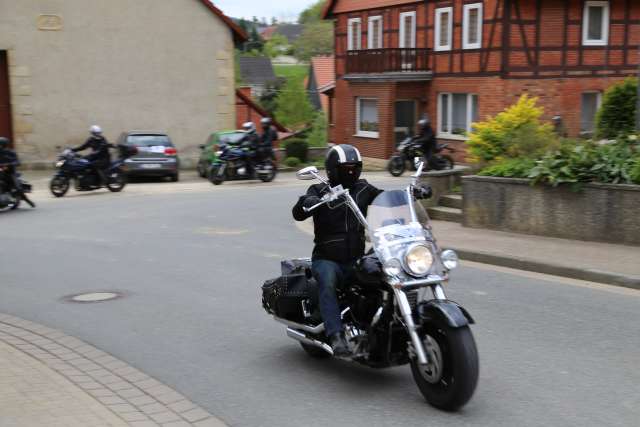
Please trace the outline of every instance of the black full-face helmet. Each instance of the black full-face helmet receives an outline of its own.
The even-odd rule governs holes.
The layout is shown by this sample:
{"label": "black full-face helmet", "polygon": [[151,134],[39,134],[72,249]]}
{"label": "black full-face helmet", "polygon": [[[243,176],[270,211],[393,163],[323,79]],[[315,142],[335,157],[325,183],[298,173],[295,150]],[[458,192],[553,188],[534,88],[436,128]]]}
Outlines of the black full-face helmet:
{"label": "black full-face helmet", "polygon": [[360,153],[357,148],[347,144],[340,144],[332,147],[328,152],[325,161],[326,171],[330,182],[332,186],[341,185],[346,188],[352,187],[358,180],[362,171],[362,158]]}
{"label": "black full-face helmet", "polygon": [[9,139],[5,137],[0,137],[0,149],[4,149],[9,147],[10,143]]}

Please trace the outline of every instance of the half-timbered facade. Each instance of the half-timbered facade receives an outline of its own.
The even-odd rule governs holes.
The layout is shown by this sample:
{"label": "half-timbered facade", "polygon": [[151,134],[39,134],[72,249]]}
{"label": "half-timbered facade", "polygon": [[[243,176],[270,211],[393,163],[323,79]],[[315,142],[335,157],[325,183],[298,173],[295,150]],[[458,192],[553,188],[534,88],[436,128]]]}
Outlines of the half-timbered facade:
{"label": "half-timbered facade", "polygon": [[569,135],[575,136],[592,131],[595,113],[605,89],[615,82],[637,73],[640,53],[640,0],[450,0],[446,1],[376,0],[328,0],[324,17],[335,21],[336,86],[332,93],[334,100],[330,120],[330,141],[337,143],[353,143],[368,157],[388,158],[398,140],[414,129],[417,119],[426,114],[431,118],[440,139],[461,145],[473,122],[498,113],[525,92],[539,97],[548,119],[559,114]]}

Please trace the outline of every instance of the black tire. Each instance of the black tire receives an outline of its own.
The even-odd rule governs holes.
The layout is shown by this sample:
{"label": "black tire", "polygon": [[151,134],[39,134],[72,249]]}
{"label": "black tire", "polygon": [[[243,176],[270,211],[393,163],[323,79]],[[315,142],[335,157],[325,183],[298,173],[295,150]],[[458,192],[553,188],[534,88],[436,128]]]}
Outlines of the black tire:
{"label": "black tire", "polygon": [[107,177],[107,188],[112,192],[116,193],[122,191],[125,187],[127,183],[127,179],[125,174],[120,170],[118,169],[109,173]]}
{"label": "black tire", "polygon": [[59,198],[64,196],[68,191],[70,187],[70,183],[69,178],[65,177],[58,176],[54,176],[51,181],[49,186],[51,192],[54,196]]}
{"label": "black tire", "polygon": [[13,198],[13,202],[3,208],[0,208],[0,212],[10,211],[11,210],[15,210],[19,207],[21,202],[21,198],[15,194],[11,192],[11,197]]}
{"label": "black tire", "polygon": [[176,173],[170,176],[171,183],[172,182],[178,182],[179,180],[179,173]]}
{"label": "black tire", "polygon": [[455,162],[451,156],[447,155],[442,155],[441,158],[441,162],[443,170],[452,169],[454,168],[455,164]]}
{"label": "black tire", "polygon": [[326,359],[331,357],[331,355],[327,352],[317,347],[303,343],[300,343],[302,347],[307,354],[313,358],[320,359]]}
{"label": "black tire", "polygon": [[198,175],[202,178],[206,178],[206,170],[203,166],[201,162],[199,162],[197,166],[197,171]]}
{"label": "black tire", "polygon": [[219,172],[219,166],[215,165],[210,168],[208,177],[210,182],[215,185],[220,185],[224,182],[225,178],[225,174],[219,175],[218,170]]}
{"label": "black tire", "polygon": [[444,324],[427,324],[421,338],[426,342],[428,337],[437,344],[441,360],[439,373],[436,369],[424,370],[425,375],[414,357],[411,361],[411,368],[414,379],[420,391],[428,403],[437,408],[448,411],[455,411],[467,403],[473,395],[477,384],[479,372],[479,366],[477,350],[474,338],[468,326],[457,328],[452,328]]}
{"label": "black tire", "polygon": [[266,174],[258,174],[261,181],[267,183],[265,182],[270,182],[274,180],[277,174],[277,169],[274,164],[269,164],[272,166],[271,173],[264,175]]}
{"label": "black tire", "polygon": [[390,158],[387,168],[391,175],[396,177],[400,176],[405,172],[406,166],[404,158],[401,156],[395,155]]}

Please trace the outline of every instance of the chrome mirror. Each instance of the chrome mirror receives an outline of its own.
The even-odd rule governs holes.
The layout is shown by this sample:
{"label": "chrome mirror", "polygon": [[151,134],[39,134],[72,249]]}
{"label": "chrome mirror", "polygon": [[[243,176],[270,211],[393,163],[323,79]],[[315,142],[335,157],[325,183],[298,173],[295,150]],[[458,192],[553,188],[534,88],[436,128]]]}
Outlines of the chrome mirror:
{"label": "chrome mirror", "polygon": [[311,180],[316,178],[318,173],[318,169],[314,166],[309,166],[300,170],[296,173],[296,177],[301,180]]}
{"label": "chrome mirror", "polygon": [[420,157],[414,157],[414,165],[416,169],[417,170],[420,166],[421,163],[423,163],[423,159]]}

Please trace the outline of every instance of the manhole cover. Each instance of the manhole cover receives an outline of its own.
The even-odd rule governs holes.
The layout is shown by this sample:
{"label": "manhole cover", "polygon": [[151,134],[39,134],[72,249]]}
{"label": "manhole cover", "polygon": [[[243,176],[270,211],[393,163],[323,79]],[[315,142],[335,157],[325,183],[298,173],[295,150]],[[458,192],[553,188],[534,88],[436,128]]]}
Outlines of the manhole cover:
{"label": "manhole cover", "polygon": [[92,303],[108,301],[123,297],[123,294],[118,292],[92,292],[90,293],[85,293],[68,296],[63,299],[70,302],[85,303]]}

